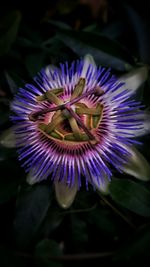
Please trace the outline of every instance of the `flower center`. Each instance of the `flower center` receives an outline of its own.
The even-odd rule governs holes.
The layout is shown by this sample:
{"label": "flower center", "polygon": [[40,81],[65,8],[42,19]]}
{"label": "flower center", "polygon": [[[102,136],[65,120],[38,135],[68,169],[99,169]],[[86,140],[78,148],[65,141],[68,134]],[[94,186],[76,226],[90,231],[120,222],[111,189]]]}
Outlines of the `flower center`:
{"label": "flower center", "polygon": [[[100,103],[94,104],[89,101],[88,97],[93,94],[96,96],[100,96],[104,93],[101,88],[97,87],[93,89],[89,92],[83,93],[85,86],[85,79],[81,77],[75,87],[71,96],[65,96],[64,90],[63,88],[51,89],[42,95],[36,98],[38,102],[48,101],[50,105],[50,108],[45,108],[40,111],[29,114],[29,119],[33,121],[38,121],[38,127],[41,132],[49,138],[65,142],[89,142],[95,145],[98,141],[95,132],[101,121],[103,113],[103,105]],[[42,121],[37,118],[42,115]]]}

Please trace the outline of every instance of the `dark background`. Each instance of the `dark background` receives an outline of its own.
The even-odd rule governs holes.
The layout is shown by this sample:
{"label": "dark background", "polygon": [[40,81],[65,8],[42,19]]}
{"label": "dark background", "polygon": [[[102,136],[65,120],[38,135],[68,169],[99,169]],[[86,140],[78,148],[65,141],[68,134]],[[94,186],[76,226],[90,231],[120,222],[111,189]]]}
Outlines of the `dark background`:
{"label": "dark background", "polygon": [[[87,193],[84,188],[78,193],[72,206],[67,210],[62,210],[56,202],[53,187],[49,181],[30,187],[26,182],[26,175],[18,161],[11,128],[12,124],[9,118],[11,113],[10,108],[12,99],[17,90],[26,83],[32,82],[32,78],[40,69],[48,64],[57,64],[66,60],[71,61],[81,57],[88,53],[92,54],[97,64],[112,68],[112,72],[120,76],[135,68],[145,65],[149,68],[150,58],[150,15],[147,1],[123,1],[91,0],[67,1],[62,0],[48,1],[43,0],[38,2],[30,1],[4,1],[0,9],[0,138],[1,142],[0,151],[0,266],[4,267],[31,266],[54,267],[69,266],[84,266],[89,264],[95,266],[132,266],[140,264],[147,267],[150,262],[149,250],[150,246],[150,183],[137,180],[132,177],[115,173],[114,183],[117,189],[113,194],[117,194],[114,201],[112,194],[106,196],[100,195],[90,189]],[[139,97],[148,108],[150,104],[150,82],[148,74],[146,82],[141,87]],[[139,139],[144,143],[140,150],[145,157],[150,160],[149,146],[150,142],[149,136]]]}

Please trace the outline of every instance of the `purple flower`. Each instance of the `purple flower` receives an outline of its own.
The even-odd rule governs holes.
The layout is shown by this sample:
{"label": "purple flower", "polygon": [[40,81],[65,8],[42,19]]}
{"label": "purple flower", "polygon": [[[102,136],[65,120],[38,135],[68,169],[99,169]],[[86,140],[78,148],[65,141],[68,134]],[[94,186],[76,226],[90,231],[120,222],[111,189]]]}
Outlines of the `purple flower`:
{"label": "purple flower", "polygon": [[103,67],[97,68],[91,56],[86,56],[84,60],[77,61],[68,66],[68,63],[60,64],[60,68],[52,67],[48,67],[42,70],[34,80],[34,84],[26,84],[24,88],[20,88],[13,102],[12,107],[14,114],[12,118],[16,126],[16,136],[19,156],[19,160],[23,161],[22,165],[30,175],[29,182],[32,184],[47,179],[49,175],[56,184],[59,181],[71,188],[75,186],[79,189],[84,183],[88,189],[89,182],[95,187],[103,188],[105,182],[110,180],[112,175],[112,170],[116,169],[121,172],[132,156],[132,145],[138,143],[135,139],[145,128],[145,116],[140,102],[135,101],[133,91],[123,82],[111,74],[111,72]]}

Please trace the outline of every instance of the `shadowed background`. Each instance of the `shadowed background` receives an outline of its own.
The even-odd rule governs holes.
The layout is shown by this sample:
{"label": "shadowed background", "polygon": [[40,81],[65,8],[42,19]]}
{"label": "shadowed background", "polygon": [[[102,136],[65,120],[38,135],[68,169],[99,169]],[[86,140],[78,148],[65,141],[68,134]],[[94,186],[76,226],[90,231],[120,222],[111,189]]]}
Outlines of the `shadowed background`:
{"label": "shadowed background", "polygon": [[[72,206],[67,210],[62,210],[56,202],[53,187],[50,180],[37,185],[29,186],[26,182],[26,175],[17,159],[14,136],[12,130],[12,124],[9,119],[11,102],[19,87],[31,82],[33,78],[41,68],[49,64],[58,65],[59,62],[71,61],[81,57],[88,53],[92,54],[97,64],[112,68],[113,73],[120,76],[139,66],[146,66],[149,71],[150,55],[150,38],[149,29],[150,23],[148,6],[145,0],[141,2],[133,1],[84,0],[72,1],[66,0],[46,1],[32,3],[12,1],[9,5],[6,0],[0,10],[0,266],[23,267],[28,265],[45,267],[78,266],[84,266],[89,263],[95,266],[119,266],[134,265],[140,263],[144,266],[148,266],[146,261],[150,261],[149,253],[150,241],[150,183],[137,180],[130,176],[116,173],[110,195],[106,196],[98,194],[91,188],[87,193],[84,188],[78,193]],[[150,104],[150,80],[148,75],[145,82],[140,87],[137,98],[143,101],[147,108]],[[149,162],[150,159],[149,147],[150,143],[149,136],[138,139],[144,143],[138,148]]]}

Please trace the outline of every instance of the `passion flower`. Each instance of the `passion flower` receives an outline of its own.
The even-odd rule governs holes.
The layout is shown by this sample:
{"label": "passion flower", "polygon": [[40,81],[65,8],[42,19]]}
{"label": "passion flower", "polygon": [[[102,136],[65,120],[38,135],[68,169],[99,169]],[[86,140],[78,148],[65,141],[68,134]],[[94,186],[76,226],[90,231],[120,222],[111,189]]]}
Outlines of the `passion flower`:
{"label": "passion flower", "polygon": [[112,75],[110,71],[103,67],[96,67],[94,62],[91,56],[86,56],[83,60],[77,61],[68,66],[68,63],[60,64],[60,68],[54,67],[48,67],[42,70],[34,80],[34,84],[26,84],[24,88],[20,88],[13,102],[12,107],[14,114],[12,118],[16,126],[16,136],[19,156],[19,160],[23,161],[22,165],[30,175],[28,179],[30,183],[39,182],[50,177],[55,183],[59,182],[62,184],[71,188],[75,186],[79,189],[84,182],[87,188],[89,183],[97,187],[102,188],[106,180],[110,180],[114,168],[121,172],[124,166],[132,155],[132,145],[136,142],[134,138],[144,129],[144,123],[142,107],[141,103],[134,100],[131,90],[122,82]]}

